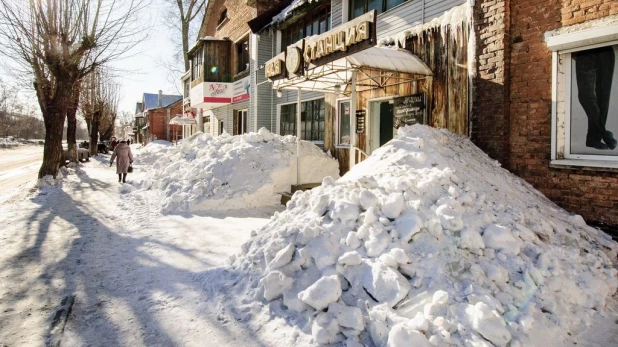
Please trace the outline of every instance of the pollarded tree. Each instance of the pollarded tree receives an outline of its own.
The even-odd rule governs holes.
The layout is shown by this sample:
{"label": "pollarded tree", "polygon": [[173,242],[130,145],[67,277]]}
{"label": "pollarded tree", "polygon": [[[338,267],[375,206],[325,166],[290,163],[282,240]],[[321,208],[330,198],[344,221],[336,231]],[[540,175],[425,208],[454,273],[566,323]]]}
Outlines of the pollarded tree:
{"label": "pollarded tree", "polygon": [[98,139],[105,140],[110,138],[113,131],[113,123],[115,122],[119,101],[119,85],[101,68],[97,68],[82,80],[80,109],[87,123],[88,129],[90,136],[90,145],[89,149],[91,156],[97,156]]}
{"label": "pollarded tree", "polygon": [[0,52],[6,59],[12,60],[24,73],[32,77],[33,85],[44,120],[46,129],[43,161],[38,178],[48,175],[56,176],[62,157],[62,142],[63,128],[69,106],[75,104],[74,96],[80,81],[96,68],[122,55],[138,41],[142,39],[143,33],[139,26],[138,14],[150,4],[146,1],[138,0],[0,0],[0,43],[3,48]]}

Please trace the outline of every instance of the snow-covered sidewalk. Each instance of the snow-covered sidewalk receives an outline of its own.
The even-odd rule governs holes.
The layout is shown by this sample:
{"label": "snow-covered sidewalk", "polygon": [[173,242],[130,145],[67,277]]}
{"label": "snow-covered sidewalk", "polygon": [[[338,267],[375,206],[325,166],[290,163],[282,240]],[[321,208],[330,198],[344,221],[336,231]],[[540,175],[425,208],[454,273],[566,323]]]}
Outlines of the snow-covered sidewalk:
{"label": "snow-covered sidewalk", "polygon": [[[61,187],[44,187],[38,194],[32,186],[24,188],[25,199],[14,198],[0,207],[0,242],[2,249],[0,253],[0,346],[37,346],[61,341],[61,346],[145,346],[262,345],[254,335],[239,323],[225,316],[209,296],[210,291],[200,278],[203,272],[221,264],[249,238],[250,231],[265,224],[274,210],[237,211],[232,215],[182,215],[162,216],[156,191],[132,196],[116,182],[115,170],[108,166],[109,156],[100,156],[65,177]],[[135,174],[130,174],[127,180],[135,182],[143,173],[138,165]]]}

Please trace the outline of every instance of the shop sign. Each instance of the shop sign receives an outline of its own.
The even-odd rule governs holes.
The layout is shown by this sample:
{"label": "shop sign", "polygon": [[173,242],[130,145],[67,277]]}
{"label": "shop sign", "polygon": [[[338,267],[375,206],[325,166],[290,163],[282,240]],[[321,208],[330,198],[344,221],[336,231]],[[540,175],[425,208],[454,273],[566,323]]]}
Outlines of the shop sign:
{"label": "shop sign", "polygon": [[272,80],[283,77],[287,74],[289,78],[295,75],[302,75],[305,70],[314,68],[336,60],[346,56],[374,46],[376,42],[376,11],[374,10],[322,34],[303,39],[287,47],[285,51],[274,57],[265,64],[265,77]]}
{"label": "shop sign", "polygon": [[365,119],[366,111],[364,110],[357,110],[356,113],[356,132],[357,134],[364,133],[365,131]]}
{"label": "shop sign", "polygon": [[303,57],[306,68],[316,67],[333,61],[342,57],[365,49],[375,45],[376,39],[375,23],[376,13],[374,10],[352,20],[334,29],[320,35],[304,39],[304,48]]}
{"label": "shop sign", "polygon": [[233,103],[248,100],[250,96],[249,92],[250,84],[250,77],[248,76],[234,82],[233,85],[233,94],[232,101]]}
{"label": "shop sign", "polygon": [[424,93],[420,93],[402,97],[394,98],[393,112],[394,116],[394,121],[393,126],[396,128],[402,127],[408,125],[421,124],[425,124],[425,114],[426,106]]}
{"label": "shop sign", "polygon": [[284,65],[285,53],[282,52],[266,63],[265,68],[265,77],[269,79],[274,79],[282,76],[284,72],[283,67]]}

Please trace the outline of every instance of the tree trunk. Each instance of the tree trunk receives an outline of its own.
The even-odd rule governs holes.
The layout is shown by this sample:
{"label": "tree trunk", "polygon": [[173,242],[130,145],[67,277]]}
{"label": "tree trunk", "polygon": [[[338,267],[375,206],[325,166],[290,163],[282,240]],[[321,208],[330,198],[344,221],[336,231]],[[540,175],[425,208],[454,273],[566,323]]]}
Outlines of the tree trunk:
{"label": "tree trunk", "polygon": [[39,173],[38,178],[42,178],[45,176],[50,175],[56,178],[58,170],[63,161],[62,156],[62,137],[65,118],[66,114],[64,110],[49,110],[46,116],[44,112],[45,128],[45,139],[43,157],[43,161]]}
{"label": "tree trunk", "polygon": [[72,162],[78,162],[77,150],[76,137],[76,129],[77,127],[76,114],[79,102],[80,91],[78,86],[73,92],[71,97],[71,101],[68,106],[67,113],[67,139],[69,159]]}
{"label": "tree trunk", "polygon": [[90,129],[90,143],[89,147],[90,155],[93,156],[97,156],[98,154],[98,139],[100,116],[100,112],[96,111],[92,116],[91,124]]}
{"label": "tree trunk", "polygon": [[188,48],[189,32],[189,25],[188,21],[183,20],[182,23],[182,30],[181,28],[182,34],[182,43],[185,72],[190,70],[190,62],[188,57],[188,53],[189,47]]}

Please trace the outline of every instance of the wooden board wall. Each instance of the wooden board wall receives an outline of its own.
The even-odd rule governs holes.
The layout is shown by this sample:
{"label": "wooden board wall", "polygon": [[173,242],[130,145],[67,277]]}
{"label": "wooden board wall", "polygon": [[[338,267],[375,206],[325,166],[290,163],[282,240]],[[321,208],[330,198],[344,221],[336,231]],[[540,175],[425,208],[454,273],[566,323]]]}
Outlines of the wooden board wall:
{"label": "wooden board wall", "polygon": [[[406,48],[423,60],[434,73],[432,77],[419,80],[417,92],[422,92],[426,94],[428,107],[427,111],[428,125],[438,128],[446,128],[452,132],[468,136],[468,88],[467,49],[468,37],[466,31],[452,32],[448,30],[443,40],[439,31],[433,31],[425,32],[422,41],[418,37],[407,40]],[[326,114],[325,138],[324,149],[329,150],[339,162],[342,175],[349,170],[349,149],[335,147],[336,129],[336,99],[345,97],[332,94],[325,94]],[[368,100],[388,96],[404,96],[413,94],[413,85],[411,81],[406,83],[361,91],[357,93],[357,110],[366,110]],[[366,133],[357,134],[357,146],[366,152]],[[366,70],[358,74],[357,79],[361,80],[369,75],[375,75],[376,71]],[[392,77],[412,78],[416,77],[406,74],[396,74]]]}

